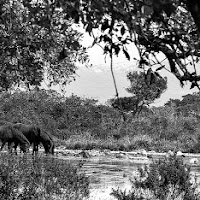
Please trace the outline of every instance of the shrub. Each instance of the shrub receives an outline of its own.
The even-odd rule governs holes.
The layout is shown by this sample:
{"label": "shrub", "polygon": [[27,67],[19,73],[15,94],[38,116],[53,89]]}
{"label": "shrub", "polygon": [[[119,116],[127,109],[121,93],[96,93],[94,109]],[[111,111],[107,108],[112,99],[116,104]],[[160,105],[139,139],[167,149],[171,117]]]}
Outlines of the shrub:
{"label": "shrub", "polygon": [[153,162],[148,166],[143,167],[138,169],[138,177],[135,177],[132,182],[133,186],[133,190],[127,194],[119,190],[113,190],[112,195],[119,200],[145,200],[149,199],[156,200],[169,200],[167,199],[173,200],[177,199],[184,200],[196,200],[200,199],[200,195],[197,192],[197,187],[198,187],[197,183],[192,183],[190,175],[190,167],[183,163],[183,159],[176,157],[176,155],[173,155],[168,158],[158,160]]}
{"label": "shrub", "polygon": [[1,155],[0,166],[0,199],[11,200],[33,200],[47,200],[45,199],[51,200],[55,199],[59,200],[62,199],[69,200],[81,200],[84,198],[89,196],[89,182],[87,177],[83,174],[79,174],[78,171],[79,168],[73,167],[68,163],[66,161],[58,160],[48,157],[39,158],[31,159],[31,157],[21,157],[10,155]]}

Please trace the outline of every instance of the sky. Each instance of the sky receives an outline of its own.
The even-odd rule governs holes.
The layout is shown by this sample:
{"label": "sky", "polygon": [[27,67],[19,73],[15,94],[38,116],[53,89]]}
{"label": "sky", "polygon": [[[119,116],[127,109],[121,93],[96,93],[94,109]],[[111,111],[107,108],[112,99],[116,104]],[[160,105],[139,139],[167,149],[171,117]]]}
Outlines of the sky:
{"label": "sky", "polygon": [[[111,75],[109,58],[105,59],[102,49],[98,45],[88,49],[88,53],[90,58],[90,63],[92,66],[88,68],[80,64],[77,72],[76,81],[72,82],[66,86],[65,90],[68,97],[73,94],[86,98],[93,98],[104,104],[109,98],[114,98],[116,94],[112,77]],[[128,61],[122,53],[117,58],[115,55],[114,60],[113,67],[118,89],[119,97],[130,96],[130,94],[125,90],[130,84],[125,75],[130,71],[137,70],[134,58]],[[186,85],[182,88],[179,82],[174,75],[166,71],[162,71],[161,75],[166,76],[168,80],[168,89],[163,93],[159,99],[155,100],[153,106],[162,106],[170,99],[180,99],[184,95],[191,94],[197,91],[197,89],[190,90],[190,84]],[[92,44],[92,38],[90,38],[88,34],[85,34],[82,44],[87,47]],[[136,56],[137,58],[137,52],[135,49],[135,47],[130,45],[129,50],[132,58]]]}

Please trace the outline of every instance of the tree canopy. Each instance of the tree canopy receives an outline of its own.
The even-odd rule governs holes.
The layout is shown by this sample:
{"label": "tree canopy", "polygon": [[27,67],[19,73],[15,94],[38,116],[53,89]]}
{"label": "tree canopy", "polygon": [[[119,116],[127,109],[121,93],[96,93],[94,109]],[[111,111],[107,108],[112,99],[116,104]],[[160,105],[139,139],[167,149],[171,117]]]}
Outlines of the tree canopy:
{"label": "tree canopy", "polygon": [[[180,81],[183,86],[185,81],[191,81],[191,88],[196,86],[199,88],[198,82],[200,78],[197,67],[199,60],[199,44],[200,16],[199,12],[200,8],[200,2],[197,0],[117,0],[95,0],[59,1],[53,1],[55,6],[62,8],[67,12],[69,17],[73,18],[77,23],[81,21],[85,29],[90,35],[94,37],[94,44],[103,44],[105,53],[118,55],[122,51],[129,60],[130,58],[130,54],[127,49],[127,45],[134,43],[138,49],[139,57],[137,59],[138,67],[143,69],[146,71],[150,68],[155,71],[159,72],[159,70],[167,70],[174,74]],[[99,29],[101,33],[95,36],[95,29]]]}
{"label": "tree canopy", "polygon": [[[0,14],[1,72],[0,70],[1,87],[6,89],[10,88],[13,84],[39,85],[46,75],[49,79],[50,83],[67,83],[74,74],[76,69],[75,62],[78,60],[84,63],[87,61],[86,50],[80,44],[81,35],[71,27],[76,23],[81,23],[86,31],[94,38],[94,44],[101,44],[104,49],[104,53],[111,55],[123,52],[127,59],[132,59],[127,47],[130,43],[134,43],[138,51],[139,57],[136,57],[138,67],[144,70],[145,74],[150,67],[154,72],[155,76],[159,75],[159,70],[167,70],[174,74],[180,81],[182,86],[186,80],[191,82],[191,88],[195,87],[199,87],[200,76],[198,66],[200,54],[199,49],[200,44],[199,40],[200,24],[200,2],[197,0],[94,0],[36,0],[32,1],[28,0],[3,0],[0,4]],[[100,31],[95,35],[97,29]]]}
{"label": "tree canopy", "polygon": [[0,70],[0,90],[7,90],[14,85],[24,85],[29,88],[31,86],[39,86],[43,80],[48,79],[49,84],[58,83],[65,84],[73,78],[76,68],[75,62],[78,61],[86,62],[88,58],[86,53],[86,49],[81,46],[80,42],[82,35],[72,28],[73,24],[72,20],[66,19],[66,13],[57,8],[52,6],[48,8],[49,5],[47,1],[33,1],[3,0],[0,4],[0,41],[1,47],[0,52],[0,59],[1,63]]}
{"label": "tree canopy", "polygon": [[[150,70],[149,69],[147,74],[146,76],[144,72],[140,72],[134,71],[136,72],[130,72],[127,74],[127,78],[130,82],[130,86],[125,89],[133,96],[127,97],[122,97],[118,99],[112,99],[111,98],[110,103],[113,107],[118,109],[122,109],[127,112],[131,112],[135,117],[135,114],[139,114],[145,107],[149,105],[155,101],[155,99],[160,98],[161,94],[167,89],[167,79],[165,78],[155,76],[154,74],[155,73]],[[153,76],[154,78],[151,77]]]}

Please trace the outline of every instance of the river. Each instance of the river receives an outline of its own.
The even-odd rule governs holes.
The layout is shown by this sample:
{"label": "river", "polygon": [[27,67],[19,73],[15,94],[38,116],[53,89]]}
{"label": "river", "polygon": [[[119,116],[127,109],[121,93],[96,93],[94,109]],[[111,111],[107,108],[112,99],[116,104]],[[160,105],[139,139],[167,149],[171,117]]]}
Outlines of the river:
{"label": "river", "polygon": [[[63,159],[75,164],[82,162],[83,165],[80,172],[83,172],[89,177],[90,181],[90,196],[89,200],[115,200],[110,194],[112,192],[112,188],[117,189],[119,188],[127,191],[131,189],[130,178],[137,175],[137,168],[146,164],[148,165],[151,161],[152,156],[149,159],[147,156],[137,152],[113,152],[109,151],[105,153],[106,152],[94,151],[89,151],[88,158],[83,158],[80,154],[81,151],[61,151],[57,151],[57,156],[59,159]],[[196,175],[196,176],[200,177],[200,154],[187,154],[184,159],[184,161],[192,166],[191,171],[192,176]],[[166,154],[151,152],[148,154],[153,156],[154,159],[156,159],[164,156]]]}

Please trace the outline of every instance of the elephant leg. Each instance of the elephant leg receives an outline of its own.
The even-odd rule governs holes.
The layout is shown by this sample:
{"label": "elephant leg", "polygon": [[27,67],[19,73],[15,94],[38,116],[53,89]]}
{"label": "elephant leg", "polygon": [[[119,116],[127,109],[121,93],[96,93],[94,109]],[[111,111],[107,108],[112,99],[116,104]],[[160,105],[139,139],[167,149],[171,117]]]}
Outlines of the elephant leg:
{"label": "elephant leg", "polygon": [[38,153],[38,144],[37,143],[33,143],[33,155]]}
{"label": "elephant leg", "polygon": [[17,154],[17,150],[18,142],[15,142],[14,144],[14,148],[13,146],[16,156]]}
{"label": "elephant leg", "polygon": [[0,151],[2,151],[6,143],[7,142],[2,142],[2,147],[1,145]]}
{"label": "elephant leg", "polygon": [[12,144],[11,146],[12,142],[8,142],[8,149],[9,153],[12,153]]}

